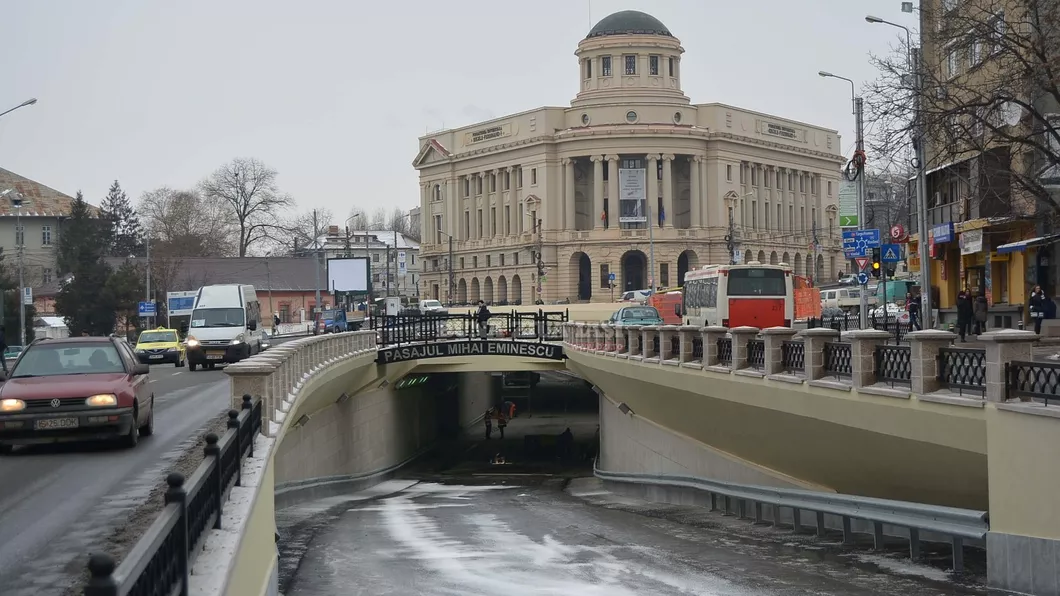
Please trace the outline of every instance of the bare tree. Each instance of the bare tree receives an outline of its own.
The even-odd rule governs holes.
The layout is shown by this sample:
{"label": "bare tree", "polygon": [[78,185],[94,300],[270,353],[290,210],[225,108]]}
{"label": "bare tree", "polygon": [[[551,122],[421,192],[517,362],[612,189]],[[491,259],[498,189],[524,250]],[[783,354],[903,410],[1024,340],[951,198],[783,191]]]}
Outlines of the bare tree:
{"label": "bare tree", "polygon": [[334,217],[328,209],[317,209],[294,215],[282,225],[282,230],[274,237],[275,244],[274,251],[281,251],[292,255],[301,253],[308,248],[319,248],[326,239],[329,227],[333,224]]}
{"label": "bare tree", "polygon": [[207,199],[219,202],[226,206],[233,216],[238,239],[237,248],[238,256],[245,257],[253,246],[283,232],[279,219],[284,212],[295,204],[289,195],[281,194],[276,183],[277,172],[256,159],[237,158],[217,170],[209,177],[200,183],[200,189]]}
{"label": "bare tree", "polygon": [[[1006,3],[1006,12],[995,2],[974,0],[956,3],[941,2],[939,12],[921,14],[926,29],[920,100],[928,151],[926,170],[953,164],[965,164],[952,172],[963,179],[976,202],[1003,202],[1012,215],[1023,217],[1060,213],[1060,132],[1060,26],[1060,4],[1053,0],[1016,0]],[[905,49],[892,56],[872,58],[881,75],[867,90],[868,128],[874,131],[869,147],[885,156],[894,157],[907,153],[916,91]]]}
{"label": "bare tree", "polygon": [[390,221],[390,216],[387,209],[384,207],[377,207],[371,214],[367,216],[367,229],[372,230],[389,230],[388,225]]}
{"label": "bare tree", "polygon": [[358,208],[353,208],[350,212],[345,225],[348,226],[351,231],[364,231],[368,229],[369,220],[364,211]]}
{"label": "bare tree", "polygon": [[157,254],[169,253],[173,256],[189,257],[230,256],[235,248],[231,240],[233,226],[231,215],[220,205],[215,202],[206,200],[197,192],[171,189],[164,187],[143,193],[136,210],[142,219],[142,224],[152,242],[152,251]]}

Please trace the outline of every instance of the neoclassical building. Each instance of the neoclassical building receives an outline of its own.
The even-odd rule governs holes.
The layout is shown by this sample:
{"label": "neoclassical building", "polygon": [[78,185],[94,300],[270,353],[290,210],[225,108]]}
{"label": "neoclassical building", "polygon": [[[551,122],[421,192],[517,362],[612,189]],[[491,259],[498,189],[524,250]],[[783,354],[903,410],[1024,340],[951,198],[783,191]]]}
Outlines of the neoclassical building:
{"label": "neoclassical building", "polygon": [[[728,235],[732,232],[738,260],[792,264],[797,274],[832,279],[843,267],[837,211],[841,158],[838,132],[722,104],[693,104],[682,91],[682,45],[658,19],[638,11],[622,11],[602,19],[577,46],[579,92],[568,107],[547,107],[421,137],[414,166],[420,173],[422,225],[422,295],[455,302],[530,303],[536,300],[611,301],[611,274],[616,298],[624,290],[680,285],[687,270],[731,261]],[[453,238],[452,290],[449,286],[449,238]]]}

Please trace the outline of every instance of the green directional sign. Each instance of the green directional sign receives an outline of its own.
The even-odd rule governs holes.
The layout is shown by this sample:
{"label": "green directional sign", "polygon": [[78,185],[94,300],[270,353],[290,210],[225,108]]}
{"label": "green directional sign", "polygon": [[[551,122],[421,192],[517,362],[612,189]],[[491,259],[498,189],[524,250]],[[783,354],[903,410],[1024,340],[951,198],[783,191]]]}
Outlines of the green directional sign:
{"label": "green directional sign", "polygon": [[859,223],[857,215],[840,215],[840,227],[858,227]]}
{"label": "green directional sign", "polygon": [[853,182],[846,180],[841,180],[839,186],[839,218],[841,227],[859,227],[857,192],[856,186]]}

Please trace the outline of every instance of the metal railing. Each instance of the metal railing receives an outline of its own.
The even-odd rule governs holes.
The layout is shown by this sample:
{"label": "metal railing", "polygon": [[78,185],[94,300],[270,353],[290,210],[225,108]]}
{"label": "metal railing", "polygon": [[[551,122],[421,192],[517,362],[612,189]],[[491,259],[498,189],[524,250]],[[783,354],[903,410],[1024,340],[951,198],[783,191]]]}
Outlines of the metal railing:
{"label": "metal railing", "polygon": [[963,395],[965,391],[976,392],[983,396],[985,389],[985,349],[979,348],[960,348],[944,347],[939,349],[937,357],[937,379],[940,384]]}
{"label": "metal railing", "polygon": [[703,345],[703,341],[702,336],[697,337],[692,337],[692,361],[702,362],[704,355]]}
{"label": "metal railing", "polygon": [[113,556],[105,553],[92,554],[87,564],[91,576],[83,591],[84,596],[123,596],[187,594],[190,570],[210,529],[220,529],[223,510],[232,486],[240,486],[243,456],[254,457],[253,440],[262,428],[262,400],[243,395],[242,410],[229,410],[228,431],[221,437],[211,433],[206,436],[205,458],[188,479],[178,472],[171,472],[166,479],[168,487],[164,497],[165,507],[118,566]]}
{"label": "metal railing", "polygon": [[739,518],[747,518],[747,504],[753,504],[755,523],[764,522],[762,505],[773,506],[773,525],[778,525],[778,509],[787,508],[793,511],[793,530],[797,532],[802,528],[800,512],[804,511],[816,513],[816,532],[823,537],[827,529],[825,514],[840,518],[844,545],[854,543],[852,520],[863,520],[871,523],[875,549],[884,548],[884,524],[908,529],[910,557],[915,560],[920,558],[920,532],[924,531],[949,537],[953,552],[953,569],[957,574],[963,572],[963,543],[965,539],[983,541],[989,529],[988,512],[901,501],[795,489],[740,484],[689,476],[613,472],[601,470],[594,464],[594,475],[602,480],[635,484],[688,488],[703,491],[710,495],[711,511],[718,511],[718,497],[722,497],[725,514],[732,512],[732,502],[737,502]]}
{"label": "metal railing", "polygon": [[1050,400],[1055,402],[1060,400],[1060,364],[1045,362],[1013,361],[1005,363],[1004,371],[1005,379],[1005,399],[1042,400],[1048,406]]}
{"label": "metal railing", "polygon": [[505,313],[492,313],[487,320],[480,322],[477,313],[425,313],[421,315],[405,314],[372,318],[372,329],[377,330],[380,346],[386,346],[466,339],[497,339],[549,341],[562,341],[562,325],[569,321],[569,311],[549,311],[523,312],[513,311]]}
{"label": "metal railing", "polygon": [[805,374],[805,345],[803,341],[799,340],[784,340],[781,345],[782,361],[783,368],[786,373],[798,375]]}
{"label": "metal railing", "polygon": [[680,336],[676,333],[670,336],[670,359],[677,359],[680,354],[681,347],[680,344]]}
{"label": "metal railing", "polygon": [[842,378],[848,378],[852,377],[852,351],[851,344],[842,342],[826,342],[824,345],[824,369],[826,374],[835,376],[837,379]]}
{"label": "metal railing", "polygon": [[732,338],[728,337],[722,337],[717,340],[718,361],[720,365],[727,366],[732,366],[733,356]]}
{"label": "metal railing", "polygon": [[880,345],[875,348],[874,357],[875,373],[877,382],[889,383],[892,387],[899,384],[911,385],[912,372],[911,351],[910,346],[894,345],[896,346]]}
{"label": "metal railing", "polygon": [[747,362],[749,367],[756,370],[764,370],[765,366],[765,349],[764,340],[760,339],[750,339],[747,343]]}
{"label": "metal railing", "polygon": [[860,319],[860,315],[844,313],[843,315],[836,315],[825,317],[815,317],[807,319],[807,328],[829,328],[838,331],[851,331],[861,329]]}

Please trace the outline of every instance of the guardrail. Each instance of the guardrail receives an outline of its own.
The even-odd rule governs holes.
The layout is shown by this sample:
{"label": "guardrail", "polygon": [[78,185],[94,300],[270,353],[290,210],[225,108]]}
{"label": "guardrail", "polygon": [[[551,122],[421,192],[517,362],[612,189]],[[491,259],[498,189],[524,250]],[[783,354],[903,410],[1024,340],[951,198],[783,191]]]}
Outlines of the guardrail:
{"label": "guardrail", "polygon": [[189,573],[209,529],[220,529],[223,509],[231,488],[240,485],[243,457],[254,457],[254,439],[260,431],[263,418],[261,400],[244,394],[241,410],[229,410],[228,431],[220,437],[213,433],[207,434],[203,460],[188,480],[179,472],[170,473],[166,479],[168,487],[164,497],[165,508],[118,565],[114,557],[105,553],[92,553],[88,564],[91,576],[83,592],[84,596],[107,596],[188,594]]}
{"label": "guardrail", "polygon": [[606,481],[699,490],[710,494],[710,511],[718,511],[718,497],[722,497],[724,514],[732,514],[735,501],[740,520],[748,517],[748,505],[753,505],[753,523],[767,522],[762,505],[771,505],[773,525],[777,527],[780,508],[792,509],[793,531],[798,532],[802,527],[800,511],[816,513],[816,533],[822,537],[828,528],[826,516],[838,517],[844,545],[854,543],[853,519],[871,523],[875,549],[883,548],[884,524],[908,529],[910,559],[920,559],[920,532],[928,532],[948,537],[953,551],[953,569],[955,573],[963,572],[963,540],[984,540],[989,529],[988,512],[930,505],[910,502],[792,489],[738,484],[689,476],[623,473],[602,470],[594,464],[594,476]]}
{"label": "guardrail", "polygon": [[1060,401],[1060,364],[1045,362],[1019,361],[1012,361],[1005,364],[1006,393],[1006,399],[1023,399],[1042,400],[1047,406],[1050,400]]}
{"label": "guardrail", "polygon": [[486,321],[480,322],[476,313],[425,313],[421,315],[401,315],[386,317],[377,317],[372,320],[372,328],[377,331],[380,345],[386,346],[477,338],[548,341],[560,341],[562,337],[562,325],[569,321],[569,311],[552,311],[522,312],[513,310],[506,313],[492,313]]}

